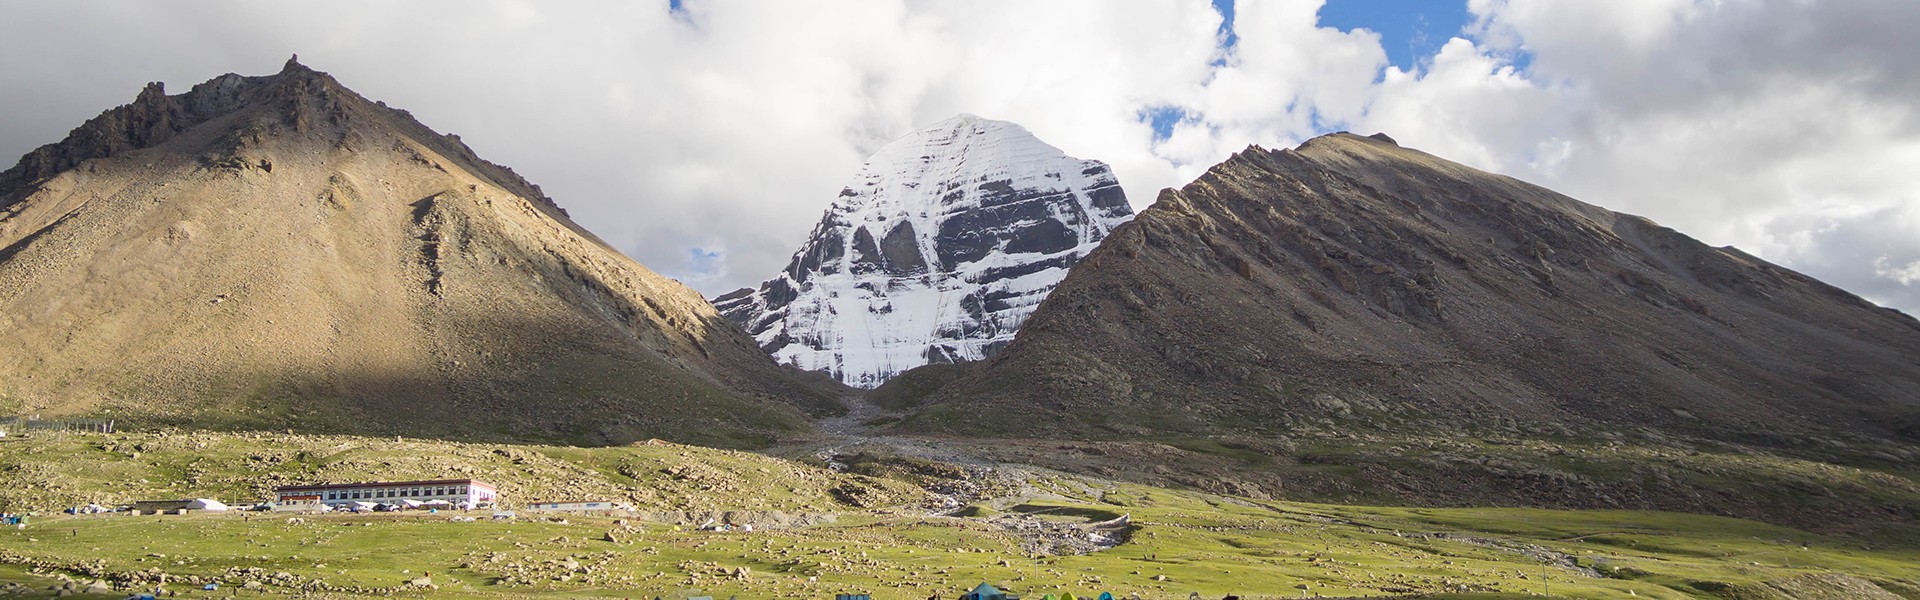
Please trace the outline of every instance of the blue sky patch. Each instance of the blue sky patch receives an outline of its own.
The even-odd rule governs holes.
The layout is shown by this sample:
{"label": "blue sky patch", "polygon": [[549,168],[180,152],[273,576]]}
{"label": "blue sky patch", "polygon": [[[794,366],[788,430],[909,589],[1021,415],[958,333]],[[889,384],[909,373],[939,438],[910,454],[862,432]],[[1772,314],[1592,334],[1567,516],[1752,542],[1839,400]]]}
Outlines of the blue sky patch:
{"label": "blue sky patch", "polygon": [[1334,27],[1344,31],[1365,28],[1380,34],[1382,46],[1391,64],[1404,70],[1410,70],[1433,57],[1450,38],[1459,36],[1471,19],[1464,0],[1328,0],[1318,13],[1321,27]]}
{"label": "blue sky patch", "polygon": [[1237,45],[1238,38],[1233,26],[1235,10],[1235,0],[1212,0],[1212,6],[1224,17],[1218,33],[1224,38],[1223,47],[1229,49]]}
{"label": "blue sky patch", "polygon": [[1156,141],[1167,139],[1170,135],[1174,126],[1184,120],[1196,118],[1183,108],[1174,106],[1157,106],[1140,110],[1136,117],[1139,121],[1149,124],[1154,132],[1154,137]]}
{"label": "blue sky patch", "polygon": [[709,250],[699,247],[689,247],[687,251],[685,269],[690,279],[702,279],[716,277],[726,274],[726,265],[725,252],[718,250]]}

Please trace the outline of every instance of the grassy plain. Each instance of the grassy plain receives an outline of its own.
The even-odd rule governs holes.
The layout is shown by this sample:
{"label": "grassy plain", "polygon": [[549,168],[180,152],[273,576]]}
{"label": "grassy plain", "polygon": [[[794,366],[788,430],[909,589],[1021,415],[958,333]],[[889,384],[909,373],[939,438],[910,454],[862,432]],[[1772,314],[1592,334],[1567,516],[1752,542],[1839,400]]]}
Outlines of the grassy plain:
{"label": "grassy plain", "polygon": [[[436,475],[432,469],[496,480],[528,501],[575,488],[578,496],[616,496],[635,502],[643,512],[736,510],[739,519],[767,523],[753,531],[703,532],[662,518],[566,517],[455,521],[452,513],[306,516],[231,513],[154,516],[43,515],[0,536],[0,580],[29,581],[42,590],[52,576],[127,582],[150,589],[160,573],[185,597],[288,595],[347,597],[374,594],[444,598],[737,596],[741,598],[830,598],[834,593],[868,592],[883,600],[954,596],[983,580],[1035,599],[1047,593],[1185,598],[1191,593],[1274,598],[1369,596],[1620,598],[1920,597],[1920,548],[1886,546],[1737,519],[1662,512],[1352,506],[1261,500],[1100,480],[1037,470],[1016,472],[1019,483],[1001,495],[969,498],[974,518],[930,515],[930,493],[906,481],[853,475],[748,453],[669,445],[590,449],[528,446],[487,446],[364,438],[219,434],[57,435],[0,444],[0,472],[32,474],[49,465],[64,465],[49,499],[117,500],[156,494],[233,497],[257,492],[274,473],[326,481]],[[1085,521],[1117,514],[1131,517],[1130,539],[1110,549],[1083,554],[1035,554],[1035,523]],[[343,446],[339,451],[281,463],[248,458],[292,455]],[[430,573],[434,589],[406,585]],[[210,580],[224,585],[212,595],[197,588]],[[791,518],[777,524],[764,520],[775,512]]]}

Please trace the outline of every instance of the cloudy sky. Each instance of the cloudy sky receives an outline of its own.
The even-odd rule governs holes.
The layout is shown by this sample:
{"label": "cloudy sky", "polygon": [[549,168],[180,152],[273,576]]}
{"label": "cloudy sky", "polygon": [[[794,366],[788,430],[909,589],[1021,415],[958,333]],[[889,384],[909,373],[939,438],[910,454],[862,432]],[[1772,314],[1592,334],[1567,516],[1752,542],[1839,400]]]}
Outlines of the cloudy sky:
{"label": "cloudy sky", "polygon": [[11,157],[57,138],[100,110],[130,101],[145,81],[164,81],[173,93],[222,73],[269,74],[294,52],[363,94],[402,108],[540,184],[581,222],[643,263],[711,294],[754,283],[778,271],[867,154],[905,131],[963,112],[1018,122],[1070,154],[1112,163],[1137,209],[1244,146],[1286,147],[1330,130],[1386,131],[1402,144],[1544,185],[1611,209],[1648,216],[1716,245],[1734,245],[1913,314],[1920,311],[1920,55],[1920,3],[1909,0],[1505,0],[1045,1],[958,2],[917,0],[566,2],[511,0],[268,2],[0,2],[0,155]]}

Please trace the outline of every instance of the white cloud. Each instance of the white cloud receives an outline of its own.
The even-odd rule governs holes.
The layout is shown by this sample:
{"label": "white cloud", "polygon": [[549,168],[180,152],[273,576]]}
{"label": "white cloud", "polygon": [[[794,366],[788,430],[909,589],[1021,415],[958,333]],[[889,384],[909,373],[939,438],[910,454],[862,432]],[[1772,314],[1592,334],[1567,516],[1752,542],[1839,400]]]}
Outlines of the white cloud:
{"label": "white cloud", "polygon": [[1614,210],[1645,215],[1716,245],[1734,245],[1908,312],[1920,309],[1920,288],[1874,269],[1876,257],[1920,257],[1920,219],[1912,218],[1920,192],[1920,136],[1915,120],[1920,104],[1913,60],[1920,45],[1896,24],[1920,20],[1920,3],[1877,1],[1818,3],[1799,0],[1655,0],[1627,3],[1581,3],[1544,0],[1473,0],[1477,42],[1458,38],[1445,46],[1425,73],[1388,72],[1363,126],[1389,131],[1404,144],[1532,181]]}
{"label": "white cloud", "polygon": [[[1920,44],[1904,25],[1920,21],[1920,3],[1897,0],[1648,0],[1628,3],[1543,0],[1470,0],[1474,23],[1411,72],[1390,67],[1377,34],[1317,27],[1318,0],[1244,1],[1236,12],[1237,46],[1222,48],[1221,17],[1203,0],[938,3],[925,0],[817,2],[689,0],[678,19],[660,2],[437,1],[400,4],[364,0],[300,5],[229,0],[150,5],[0,1],[0,153],[18,155],[104,109],[128,101],[145,80],[165,80],[176,91],[222,72],[269,73],[291,52],[367,95],[403,108],[538,182],[585,225],[644,263],[715,294],[777,272],[868,151],[910,129],[963,111],[1018,122],[1073,155],[1111,162],[1138,208],[1249,143],[1281,148],[1327,130],[1386,131],[1408,146],[1540,183],[1612,209],[1642,214],[1717,244],[1733,244],[1908,311],[1920,308],[1911,266],[1920,258],[1919,177]],[[1157,139],[1140,115],[1155,108],[1187,111],[1169,138]]]}
{"label": "white cloud", "polygon": [[1909,262],[1903,265],[1891,265],[1888,256],[1878,256],[1873,260],[1873,269],[1877,277],[1899,282],[1903,286],[1909,286],[1920,281],[1920,260]]}

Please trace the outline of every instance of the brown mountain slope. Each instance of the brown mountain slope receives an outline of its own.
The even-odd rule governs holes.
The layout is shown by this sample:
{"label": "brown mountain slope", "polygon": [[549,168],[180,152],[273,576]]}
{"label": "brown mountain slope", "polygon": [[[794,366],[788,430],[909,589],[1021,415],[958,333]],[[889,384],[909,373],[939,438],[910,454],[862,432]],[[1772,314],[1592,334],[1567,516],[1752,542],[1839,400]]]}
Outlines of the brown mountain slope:
{"label": "brown mountain slope", "polygon": [[833,385],[778,368],[696,292],[636,264],[576,225],[536,187],[504,168],[479,159],[455,137],[435,134],[405,113],[365,100],[326,75],[290,61],[280,74],[264,77],[221,76],[174,97],[151,84],[133,104],[109,110],[0,175],[0,402],[0,413],[105,414],[138,421],[486,438],[540,438],[602,443],[656,436],[725,444],[757,443],[805,424],[802,410],[836,411]]}
{"label": "brown mountain slope", "polygon": [[928,397],[932,405],[903,428],[1019,436],[1045,433],[1098,437],[1227,433],[1259,436],[1308,428],[1446,431],[1486,428],[1548,435],[1648,429],[1770,445],[1793,445],[1815,432],[1915,441],[1920,434],[1920,321],[1735,250],[1713,248],[1643,218],[1613,213],[1513,179],[1481,172],[1376,138],[1338,134],[1314,139],[1293,150],[1247,149],[1179,191],[1170,190],[1082,262],[1040,308],[1006,351]]}

